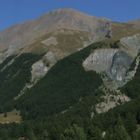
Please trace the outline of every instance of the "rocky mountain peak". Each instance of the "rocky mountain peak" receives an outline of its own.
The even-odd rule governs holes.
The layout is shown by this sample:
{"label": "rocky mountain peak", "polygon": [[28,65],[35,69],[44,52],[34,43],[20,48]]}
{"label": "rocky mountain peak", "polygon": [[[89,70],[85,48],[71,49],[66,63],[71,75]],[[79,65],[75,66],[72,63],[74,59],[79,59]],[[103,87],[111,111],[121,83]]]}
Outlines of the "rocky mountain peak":
{"label": "rocky mountain peak", "polygon": [[[10,55],[15,53],[19,53],[22,50],[35,42],[38,44],[42,41],[42,36],[45,40],[49,38],[50,37],[54,37],[49,34],[53,32],[55,34],[59,29],[60,33],[62,28],[63,32],[67,32],[70,29],[74,37],[75,32],[79,31],[83,33],[78,37],[77,41],[82,42],[84,43],[90,40],[90,43],[92,40],[92,42],[103,39],[106,35],[110,29],[110,22],[109,20],[95,17],[84,14],[72,9],[60,9],[53,11],[46,14],[42,16],[35,20],[28,21],[24,23],[13,26],[1,32],[0,33],[0,53],[6,52],[7,56],[9,56],[10,51]],[[89,34],[87,35],[89,39],[85,40],[79,39],[80,38],[82,38],[83,34]],[[56,41],[58,36],[61,37],[61,34],[57,33],[56,39]],[[67,41],[71,46],[71,40],[69,43],[68,39]],[[58,49],[56,44],[55,49],[55,50]],[[33,46],[32,45],[32,50],[34,50]],[[46,37],[45,39],[44,37],[45,35]],[[38,42],[36,41],[39,40]],[[40,46],[42,45],[37,45]],[[64,52],[59,52],[62,53]]]}

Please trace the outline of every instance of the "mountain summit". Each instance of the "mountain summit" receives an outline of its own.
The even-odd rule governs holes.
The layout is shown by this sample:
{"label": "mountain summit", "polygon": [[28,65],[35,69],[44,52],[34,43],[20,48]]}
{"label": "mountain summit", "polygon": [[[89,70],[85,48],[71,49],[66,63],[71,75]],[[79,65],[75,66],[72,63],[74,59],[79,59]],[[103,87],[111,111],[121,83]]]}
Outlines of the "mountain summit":
{"label": "mountain summit", "polygon": [[99,26],[101,26],[102,23],[105,23],[109,20],[94,17],[84,14],[72,9],[60,9],[51,12],[35,20],[30,21],[25,23],[13,26],[1,32],[0,33],[0,47],[8,48],[10,46],[22,47],[32,42],[39,37],[47,33],[58,30],[59,29],[67,29],[81,31],[89,32],[94,34]]}

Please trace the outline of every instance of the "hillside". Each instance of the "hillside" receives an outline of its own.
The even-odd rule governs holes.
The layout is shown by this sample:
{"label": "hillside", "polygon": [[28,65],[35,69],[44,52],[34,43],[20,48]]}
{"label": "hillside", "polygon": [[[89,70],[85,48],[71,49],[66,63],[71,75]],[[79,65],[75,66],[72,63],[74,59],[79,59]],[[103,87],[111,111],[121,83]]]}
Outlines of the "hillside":
{"label": "hillside", "polygon": [[[107,44],[103,42],[99,42],[101,43],[96,43],[88,47],[65,58],[59,61],[50,69],[45,77],[39,81],[36,85],[31,88],[27,89],[23,95],[18,99],[15,100],[14,97],[18,95],[17,92],[14,92],[13,96],[11,93],[12,89],[10,88],[5,90],[7,86],[5,82],[3,84],[3,90],[0,91],[7,91],[2,94],[6,94],[7,98],[1,96],[1,102],[3,105],[2,111],[6,112],[12,110],[16,107],[16,109],[20,110],[23,122],[20,124],[15,124],[14,129],[9,129],[13,127],[13,125],[8,123],[8,131],[5,125],[1,125],[2,130],[6,130],[5,134],[8,134],[7,139],[12,138],[17,138],[22,136],[30,138],[37,137],[37,139],[44,139],[45,136],[51,139],[60,139],[70,137],[72,132],[68,131],[75,131],[75,129],[82,132],[76,132],[72,137],[81,137],[80,133],[82,133],[87,137],[92,138],[92,136],[97,135],[98,139],[101,137],[101,132],[105,132],[107,124],[109,127],[106,132],[107,136],[110,131],[111,123],[115,123],[117,121],[119,121],[117,116],[124,110],[125,112],[127,107],[131,116],[131,111],[129,105],[134,104],[136,109],[139,107],[137,101],[139,96],[135,96],[135,99],[128,103],[122,102],[121,105],[114,109],[104,113],[98,114],[96,109],[97,104],[103,101],[103,96],[107,94],[108,91],[110,95],[114,92],[104,90],[104,88],[102,80],[102,76],[93,71],[86,72],[82,66],[83,60],[87,58],[93,50],[107,48],[109,49]],[[31,54],[26,54],[17,58],[11,66],[18,72],[20,67],[21,66],[17,67],[18,62],[22,62],[26,61],[26,64],[22,63],[22,67],[27,68],[20,74],[28,76],[27,77],[31,77],[31,73],[29,72],[32,62],[43,56],[35,56]],[[18,81],[19,75],[14,80],[10,81],[8,79],[9,85],[15,86],[13,90],[18,91],[19,85],[18,88],[13,83],[18,85],[19,79]],[[110,122],[106,117],[112,118],[112,114],[111,112],[119,114],[115,116],[113,122]],[[5,64],[6,66],[11,58],[9,58],[1,64],[1,71]],[[128,82],[122,89],[122,93],[128,87],[130,87]],[[96,124],[96,130],[100,131],[98,133],[93,131]],[[9,76],[13,78],[12,68]],[[20,75],[21,81],[25,78],[27,76],[23,76],[23,79]],[[137,81],[133,80],[133,87]],[[36,129],[40,131],[36,136]],[[2,72],[6,74],[6,68]],[[125,116],[121,115],[122,122],[124,117]],[[16,131],[15,135],[10,135],[15,131]],[[127,92],[133,90],[128,88]],[[126,123],[123,127],[128,127]],[[112,129],[116,129],[114,124]],[[134,126],[133,131],[137,130]],[[29,67],[25,67],[27,63]],[[1,80],[5,81],[5,77]],[[135,111],[136,115],[139,112]],[[29,80],[25,82],[31,82]],[[26,85],[23,82],[22,85]],[[91,133],[87,133],[88,130]],[[5,140],[7,138],[3,136]],[[26,132],[28,129],[29,133]],[[126,120],[130,118],[125,118]],[[33,123],[36,122],[36,125]],[[130,95],[126,93],[130,97]],[[25,132],[23,128],[25,128]],[[139,73],[139,67],[138,70]]]}
{"label": "hillside", "polygon": [[40,53],[50,51],[54,53],[58,59],[62,58],[69,55],[74,52],[89,45],[94,42],[100,41],[111,37],[113,41],[116,40],[116,41],[123,37],[133,35],[139,32],[140,29],[135,28],[132,24],[126,23],[121,23],[115,22],[105,18],[100,18],[91,16],[80,12],[73,9],[59,9],[48,13],[36,19],[22,23],[22,24],[15,25],[5,30],[0,32],[0,62],[4,61],[8,57],[12,55],[19,54],[26,52],[32,53]]}
{"label": "hillside", "polygon": [[[24,48],[28,48],[26,50],[30,51],[35,50],[33,51],[38,52],[38,49],[36,51],[36,47],[34,47],[30,44],[34,44],[37,40],[38,45],[40,42],[40,48],[39,50],[41,50],[45,47],[45,52],[47,47],[53,46],[55,47],[55,51],[59,53],[65,53],[65,48],[62,49],[64,50],[59,50],[59,38],[65,34],[76,36],[75,40],[78,48],[84,47],[84,43],[90,43],[100,39],[105,38],[104,37],[108,31],[108,26],[105,25],[109,22],[109,20],[90,16],[72,9],[59,9],[46,14],[42,16],[35,20],[29,21],[26,22],[18,25],[13,26],[1,32],[0,33],[0,50],[2,53],[0,56],[2,55],[1,59],[4,59],[10,55],[20,53]],[[70,47],[69,39],[68,41],[66,37],[66,45]],[[49,39],[50,41],[46,43],[41,43]],[[29,45],[31,45],[32,49],[29,48]],[[86,35],[86,39],[84,35],[84,33]],[[50,40],[52,38],[54,40]],[[77,34],[80,33],[80,35]],[[55,39],[55,44],[54,42]],[[83,44],[82,46],[80,45]],[[3,55],[4,52],[4,57]]]}
{"label": "hillside", "polygon": [[135,23],[121,23],[102,18],[90,16],[72,9],[61,9],[51,12],[35,20],[29,21],[22,24],[16,25],[0,32],[0,139],[3,140],[140,140],[140,102],[139,104],[140,80],[140,29],[138,24],[134,26]]}

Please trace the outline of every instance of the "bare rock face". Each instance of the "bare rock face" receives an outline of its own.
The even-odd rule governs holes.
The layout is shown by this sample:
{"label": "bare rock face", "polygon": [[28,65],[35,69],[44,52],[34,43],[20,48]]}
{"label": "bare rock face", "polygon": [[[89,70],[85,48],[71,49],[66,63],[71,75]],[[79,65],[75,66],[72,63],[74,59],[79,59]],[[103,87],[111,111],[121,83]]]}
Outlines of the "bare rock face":
{"label": "bare rock face", "polygon": [[139,55],[136,57],[135,66],[132,70],[128,71],[126,78],[126,83],[131,80],[132,80],[132,79],[135,75],[137,71],[140,61],[140,56]]}
{"label": "bare rock face", "polygon": [[57,60],[52,52],[47,52],[45,56],[43,56],[43,58],[32,65],[32,69],[31,74],[32,74],[31,83],[35,84],[36,82],[45,76],[48,71],[57,61]]}
{"label": "bare rock face", "polygon": [[128,54],[122,51],[118,51],[117,54],[116,52],[113,58],[112,65],[110,68],[110,72],[109,70],[108,74],[111,78],[112,79],[116,81],[117,83],[118,81],[118,86],[120,83],[120,87],[122,85],[125,80],[127,71],[128,71],[133,61],[133,59],[129,56],[128,55]]}
{"label": "bare rock face", "polygon": [[98,49],[96,50],[91,54],[90,55],[83,63],[83,65],[85,69],[85,70],[89,71],[87,70],[93,70],[99,73],[104,72],[108,72],[110,69],[114,55],[117,51],[118,53],[118,49]]}
{"label": "bare rock face", "polygon": [[32,80],[30,81],[34,82],[39,80],[40,79],[47,73],[48,69],[42,61],[41,59],[40,61],[39,61],[32,65],[32,71],[31,72],[32,76]]}
{"label": "bare rock face", "polygon": [[104,73],[111,79],[121,84],[121,82],[123,82],[125,78],[126,73],[130,66],[132,62],[132,59],[124,52],[120,51],[117,49],[97,49],[84,61],[83,65],[86,71],[87,70],[93,70],[99,73]]}
{"label": "bare rock face", "polygon": [[116,49],[97,49],[83,62],[83,66],[87,71],[92,70],[96,71],[96,72],[105,74],[107,78],[108,79],[103,79],[104,81],[111,80],[113,81],[116,87],[116,88],[124,85],[126,80],[127,71],[128,71],[133,61],[133,58],[131,57],[126,53],[120,50]]}
{"label": "bare rock face", "polygon": [[[135,74],[139,63],[139,56],[137,60],[136,58],[140,52],[140,34],[136,34],[136,35],[128,37],[123,38],[120,40],[120,44],[121,44],[119,49],[98,49],[91,53],[89,57],[83,62],[83,66],[87,71],[92,70],[96,71],[96,72],[105,74],[106,79],[105,77],[103,80],[106,85],[113,85],[108,87],[111,88],[113,88],[111,87],[117,88],[122,86],[128,82]],[[136,59],[136,65],[133,71],[129,71],[129,67],[130,69],[132,62]],[[110,83],[106,83],[109,81],[111,81]]]}
{"label": "bare rock face", "polygon": [[127,53],[129,53],[127,54],[134,58],[137,56],[140,51],[140,34],[135,34],[137,35],[126,37],[121,39],[120,42],[122,44],[121,49],[122,50],[126,52]]}

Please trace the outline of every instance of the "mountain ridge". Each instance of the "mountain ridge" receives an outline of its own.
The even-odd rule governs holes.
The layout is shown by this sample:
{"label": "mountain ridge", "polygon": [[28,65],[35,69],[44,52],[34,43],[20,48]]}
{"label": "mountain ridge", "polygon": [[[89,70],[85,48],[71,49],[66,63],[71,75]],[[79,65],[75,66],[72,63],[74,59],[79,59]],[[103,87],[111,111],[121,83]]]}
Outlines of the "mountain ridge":
{"label": "mountain ridge", "polygon": [[139,108],[140,104],[139,100],[140,98],[140,75],[140,30],[132,24],[126,23],[121,23],[89,16],[70,9],[60,9],[43,16],[36,20],[22,25],[12,27],[0,35],[0,43],[4,49],[0,51],[0,139],[5,140],[94,140],[139,140],[140,130],[139,131],[140,121],[140,112]]}

